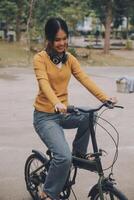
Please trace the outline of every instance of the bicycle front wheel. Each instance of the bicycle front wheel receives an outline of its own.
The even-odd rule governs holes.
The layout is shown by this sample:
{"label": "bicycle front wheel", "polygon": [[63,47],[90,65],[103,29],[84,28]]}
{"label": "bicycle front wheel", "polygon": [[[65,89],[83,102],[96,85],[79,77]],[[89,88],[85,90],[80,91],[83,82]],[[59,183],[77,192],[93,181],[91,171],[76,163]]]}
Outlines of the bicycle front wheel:
{"label": "bicycle front wheel", "polygon": [[[128,199],[122,192],[118,190],[114,187],[110,188],[105,188],[105,190],[103,190],[103,194],[104,200],[128,200]],[[96,189],[95,190],[92,194],[91,193],[90,200],[101,200],[100,193],[99,195],[99,191],[100,190]]]}

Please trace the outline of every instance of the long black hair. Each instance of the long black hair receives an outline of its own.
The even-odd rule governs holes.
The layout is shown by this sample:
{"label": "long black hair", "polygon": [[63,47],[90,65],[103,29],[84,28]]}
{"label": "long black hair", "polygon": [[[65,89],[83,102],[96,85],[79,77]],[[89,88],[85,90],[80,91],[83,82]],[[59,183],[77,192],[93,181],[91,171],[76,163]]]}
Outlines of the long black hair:
{"label": "long black hair", "polygon": [[68,31],[68,27],[65,21],[62,19],[58,17],[57,18],[51,17],[53,18],[49,18],[45,26],[45,36],[48,41],[53,42],[54,42],[56,35],[59,30],[60,29],[62,29],[66,34],[68,38],[69,33]]}

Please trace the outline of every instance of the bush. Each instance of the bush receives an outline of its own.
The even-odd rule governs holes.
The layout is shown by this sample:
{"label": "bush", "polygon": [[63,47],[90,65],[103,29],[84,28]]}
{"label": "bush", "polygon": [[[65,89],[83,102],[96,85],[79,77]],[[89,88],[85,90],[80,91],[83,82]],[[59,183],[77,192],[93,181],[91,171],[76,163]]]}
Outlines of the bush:
{"label": "bush", "polygon": [[77,56],[76,49],[72,47],[68,49],[68,50],[72,55],[76,57]]}
{"label": "bush", "polygon": [[128,39],[126,42],[126,49],[128,50],[132,50],[133,46],[132,44],[132,40]]}

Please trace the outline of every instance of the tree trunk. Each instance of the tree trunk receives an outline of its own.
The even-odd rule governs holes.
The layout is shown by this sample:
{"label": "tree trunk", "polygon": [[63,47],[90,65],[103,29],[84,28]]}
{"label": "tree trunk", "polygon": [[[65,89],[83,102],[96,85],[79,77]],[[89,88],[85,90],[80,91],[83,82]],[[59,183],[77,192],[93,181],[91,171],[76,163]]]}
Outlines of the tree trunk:
{"label": "tree trunk", "polygon": [[110,45],[110,38],[111,30],[112,16],[112,1],[110,0],[108,1],[107,10],[106,18],[105,29],[105,33],[104,48],[104,53],[107,54],[109,53]]}
{"label": "tree trunk", "polygon": [[22,11],[23,9],[22,0],[18,0],[17,6],[18,8],[18,10],[16,18],[16,40],[19,41],[20,41],[21,35],[21,25]]}
{"label": "tree trunk", "polygon": [[127,15],[127,21],[126,34],[126,40],[128,40],[128,38],[129,34],[128,36],[129,30],[129,17]]}
{"label": "tree trunk", "polygon": [[30,56],[31,43],[30,32],[30,26],[32,17],[33,5],[35,0],[30,0],[29,5],[29,14],[27,22],[27,44],[29,52],[28,57],[28,63],[30,62],[30,58],[31,54]]}

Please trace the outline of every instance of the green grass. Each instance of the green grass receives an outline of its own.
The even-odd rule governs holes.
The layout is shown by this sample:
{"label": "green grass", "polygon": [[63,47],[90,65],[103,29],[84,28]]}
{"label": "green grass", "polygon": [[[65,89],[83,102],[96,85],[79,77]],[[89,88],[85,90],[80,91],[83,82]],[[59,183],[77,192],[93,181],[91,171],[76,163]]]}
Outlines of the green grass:
{"label": "green grass", "polygon": [[[134,68],[134,60],[133,51],[120,50],[114,51],[111,50],[109,54],[105,54],[104,55],[103,50],[85,49],[81,48],[83,49],[77,49],[78,55],[82,53],[83,54],[84,54],[84,50],[88,57],[89,58],[81,58],[80,56],[80,61],[82,65],[87,66],[133,66]],[[127,55],[130,55],[131,52],[131,57]]]}
{"label": "green grass", "polygon": [[[0,65],[1,67],[12,66],[26,66],[30,64],[31,64],[32,56],[28,51],[26,46],[24,45],[22,45],[18,43],[14,43],[2,42],[1,40],[0,45]],[[29,55],[30,57],[30,62],[29,59]]]}
{"label": "green grass", "polygon": [[[79,56],[78,58],[82,66],[134,66],[134,56],[131,56],[131,58],[127,55],[133,54],[133,51],[125,51],[119,50],[115,52],[116,51],[111,51],[111,53],[107,55],[103,54],[103,51],[101,50],[96,50],[81,48],[77,49],[76,48],[76,53],[79,55],[85,54],[88,55],[86,58]],[[0,67],[10,67],[14,66],[21,67],[27,67],[32,65],[33,55],[37,52],[29,52],[27,46],[23,44],[17,43],[12,43],[4,42],[0,41]],[[34,45],[34,47],[38,48],[38,50],[42,49],[42,47],[38,45]]]}

